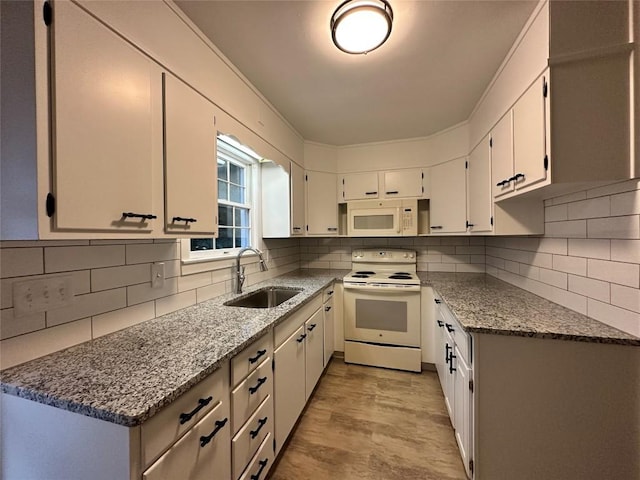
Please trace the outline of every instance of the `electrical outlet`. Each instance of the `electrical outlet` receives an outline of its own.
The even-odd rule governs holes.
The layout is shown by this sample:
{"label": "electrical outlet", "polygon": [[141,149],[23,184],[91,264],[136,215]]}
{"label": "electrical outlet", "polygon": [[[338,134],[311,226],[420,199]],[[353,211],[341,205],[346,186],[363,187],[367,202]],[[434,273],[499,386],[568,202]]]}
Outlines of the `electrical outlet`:
{"label": "electrical outlet", "polygon": [[13,293],[14,315],[20,317],[70,305],[73,301],[74,294],[73,287],[73,277],[69,275],[30,280],[13,284]]}
{"label": "electrical outlet", "polygon": [[163,288],[165,281],[165,266],[164,262],[158,262],[151,265],[151,284],[152,288],[156,289]]}

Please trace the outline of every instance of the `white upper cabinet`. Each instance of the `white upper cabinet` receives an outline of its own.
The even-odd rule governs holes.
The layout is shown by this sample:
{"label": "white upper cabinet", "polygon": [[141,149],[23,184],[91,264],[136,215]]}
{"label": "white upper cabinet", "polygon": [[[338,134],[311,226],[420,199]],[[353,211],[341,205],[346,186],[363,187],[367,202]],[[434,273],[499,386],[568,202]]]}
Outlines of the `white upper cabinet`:
{"label": "white upper cabinet", "polygon": [[306,231],[307,235],[337,235],[338,231],[338,220],[336,194],[336,175],[332,173],[319,172],[313,171],[306,171],[305,179],[306,183],[307,227]]}
{"label": "white upper cabinet", "polygon": [[164,74],[165,173],[165,193],[166,231],[171,233],[200,234],[217,235],[217,178],[215,110],[214,105],[182,82],[169,74]]}
{"label": "white upper cabinet", "polygon": [[365,173],[358,173],[344,174],[342,177],[342,199],[346,201],[350,200],[371,199],[379,198],[378,172],[367,172]]}
{"label": "white upper cabinet", "polygon": [[514,182],[508,181],[513,175],[514,168],[513,157],[513,119],[512,112],[510,109],[493,129],[491,133],[490,146],[491,144],[491,177],[493,197],[496,198],[514,191]]}
{"label": "white upper cabinet", "polygon": [[403,170],[398,170],[382,172],[383,182],[383,194],[385,198],[391,198],[422,197],[424,193],[423,181],[424,177],[422,169],[407,169]]}
{"label": "white upper cabinet", "polygon": [[161,70],[134,48],[71,2],[55,2],[52,28],[52,125],[54,134],[53,149],[53,193],[55,200],[54,229],[61,230],[152,232],[162,227],[162,205],[154,202],[152,189],[155,162],[160,166],[162,159]]}
{"label": "white upper cabinet", "polygon": [[491,148],[489,135],[470,153],[468,162],[467,177],[468,192],[467,196],[468,206],[468,227],[470,232],[491,232],[493,229],[492,209],[493,201],[491,190]]}
{"label": "white upper cabinet", "polygon": [[304,235],[305,217],[305,177],[304,170],[294,162],[291,162],[290,192],[291,204],[291,235]]}
{"label": "white upper cabinet", "polygon": [[466,158],[459,158],[431,167],[430,180],[431,184],[430,215],[430,233],[434,234],[443,233],[463,233],[467,231],[466,202]]}

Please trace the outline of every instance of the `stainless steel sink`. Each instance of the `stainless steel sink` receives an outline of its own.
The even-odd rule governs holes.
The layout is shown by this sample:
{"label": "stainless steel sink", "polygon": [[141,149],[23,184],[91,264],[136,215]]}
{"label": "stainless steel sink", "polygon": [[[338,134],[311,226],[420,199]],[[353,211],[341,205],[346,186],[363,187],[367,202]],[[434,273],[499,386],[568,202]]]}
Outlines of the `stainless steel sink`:
{"label": "stainless steel sink", "polygon": [[247,295],[225,302],[224,305],[229,306],[249,308],[271,308],[279,305],[293,297],[302,291],[302,289],[282,287],[264,287]]}

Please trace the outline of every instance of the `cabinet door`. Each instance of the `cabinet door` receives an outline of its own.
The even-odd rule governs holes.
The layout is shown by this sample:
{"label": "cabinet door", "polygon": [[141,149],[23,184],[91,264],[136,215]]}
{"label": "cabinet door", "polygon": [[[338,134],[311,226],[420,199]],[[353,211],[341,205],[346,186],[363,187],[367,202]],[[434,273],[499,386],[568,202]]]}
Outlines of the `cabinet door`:
{"label": "cabinet door", "polygon": [[444,336],[444,345],[445,351],[444,355],[445,361],[444,368],[443,391],[445,399],[445,404],[452,424],[455,430],[455,419],[454,415],[455,399],[455,377],[453,368],[455,368],[454,349],[455,348],[452,336],[445,329]]}
{"label": "cabinet door", "polygon": [[343,197],[344,200],[373,199],[378,198],[379,194],[378,189],[378,172],[369,172],[365,173],[345,174],[342,179]]}
{"label": "cabinet door", "polygon": [[323,304],[324,332],[324,368],[328,364],[335,350],[335,342],[334,337],[335,333],[334,302],[333,297]]}
{"label": "cabinet door", "polygon": [[455,391],[454,396],[454,419],[455,435],[466,471],[470,479],[472,477],[469,467],[469,460],[471,456],[471,438],[472,426],[471,415],[472,401],[471,397],[472,393],[469,386],[470,376],[470,369],[461,353],[456,347],[455,352],[454,365],[455,369],[454,376],[454,387]]}
{"label": "cabinet door", "polygon": [[311,171],[307,171],[305,176],[306,182],[307,216],[307,235],[337,235],[338,223],[336,193],[336,175],[329,173]]}
{"label": "cabinet door", "polygon": [[[54,174],[53,189],[56,200],[55,228],[66,229],[111,231],[116,230],[148,232],[161,222],[154,217],[162,215],[162,205],[153,202],[154,178],[162,162],[161,71],[134,48],[71,2],[55,2],[52,29],[52,47],[54,59],[52,63],[52,124],[54,132],[53,151]],[[151,217],[124,217],[123,212]]]}
{"label": "cabinet door", "polygon": [[308,399],[316,385],[324,369],[324,329],[323,308],[316,311],[305,323],[306,343],[306,386],[305,399]]}
{"label": "cabinet door", "polygon": [[424,192],[423,185],[423,180],[424,176],[421,169],[404,169],[406,170],[388,171],[384,172],[384,188],[383,192],[385,198],[391,198],[422,197]]}
{"label": "cabinet door", "polygon": [[468,164],[468,226],[471,232],[489,232],[493,230],[492,221],[492,210],[493,200],[491,186],[491,154],[490,139],[488,135],[471,153],[469,157]]}
{"label": "cabinet door", "polygon": [[275,422],[276,454],[279,452],[304,407],[306,399],[305,390],[305,348],[306,330],[304,325],[299,328],[281,345],[274,351],[275,371],[274,369]]}
{"label": "cabinet door", "polygon": [[304,170],[294,162],[291,162],[290,192],[291,210],[291,235],[303,235],[304,233],[305,218],[304,189],[305,185]]}
{"label": "cabinet door", "polygon": [[513,175],[514,168],[513,151],[513,122],[512,109],[501,119],[491,132],[491,177],[492,189],[494,198],[510,193],[514,190],[514,182],[509,180]]}
{"label": "cabinet door", "polygon": [[179,80],[168,74],[164,74],[165,171],[165,219],[166,231],[171,233],[208,234],[213,236],[217,235],[217,178],[215,108],[210,102]]}
{"label": "cabinet door", "polygon": [[439,379],[443,392],[445,392],[445,380],[448,373],[447,357],[445,357],[445,341],[446,343],[443,317],[438,306],[436,306],[435,311],[436,318],[435,333],[435,343],[436,349],[435,356],[436,360],[435,363]]}
{"label": "cabinet door", "polygon": [[466,232],[466,175],[466,158],[459,158],[431,167],[431,173],[430,177],[431,185],[430,213],[431,219],[430,233],[457,233]]}
{"label": "cabinet door", "polygon": [[514,166],[515,164],[514,179],[516,190],[544,181],[547,177],[548,160],[544,160],[547,154],[546,139],[546,117],[545,113],[546,105],[546,84],[548,75],[544,75],[539,81],[534,83],[516,103],[513,110]]}

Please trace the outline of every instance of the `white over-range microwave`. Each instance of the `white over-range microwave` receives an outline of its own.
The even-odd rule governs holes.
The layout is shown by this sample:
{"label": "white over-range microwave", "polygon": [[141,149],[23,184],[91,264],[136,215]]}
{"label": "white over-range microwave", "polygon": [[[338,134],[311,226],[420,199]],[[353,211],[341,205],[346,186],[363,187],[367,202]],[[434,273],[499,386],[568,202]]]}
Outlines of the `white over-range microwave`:
{"label": "white over-range microwave", "polygon": [[418,231],[418,212],[416,199],[399,199],[395,200],[372,200],[352,201],[347,203],[347,216],[348,220],[347,233],[350,236],[416,236]]}

